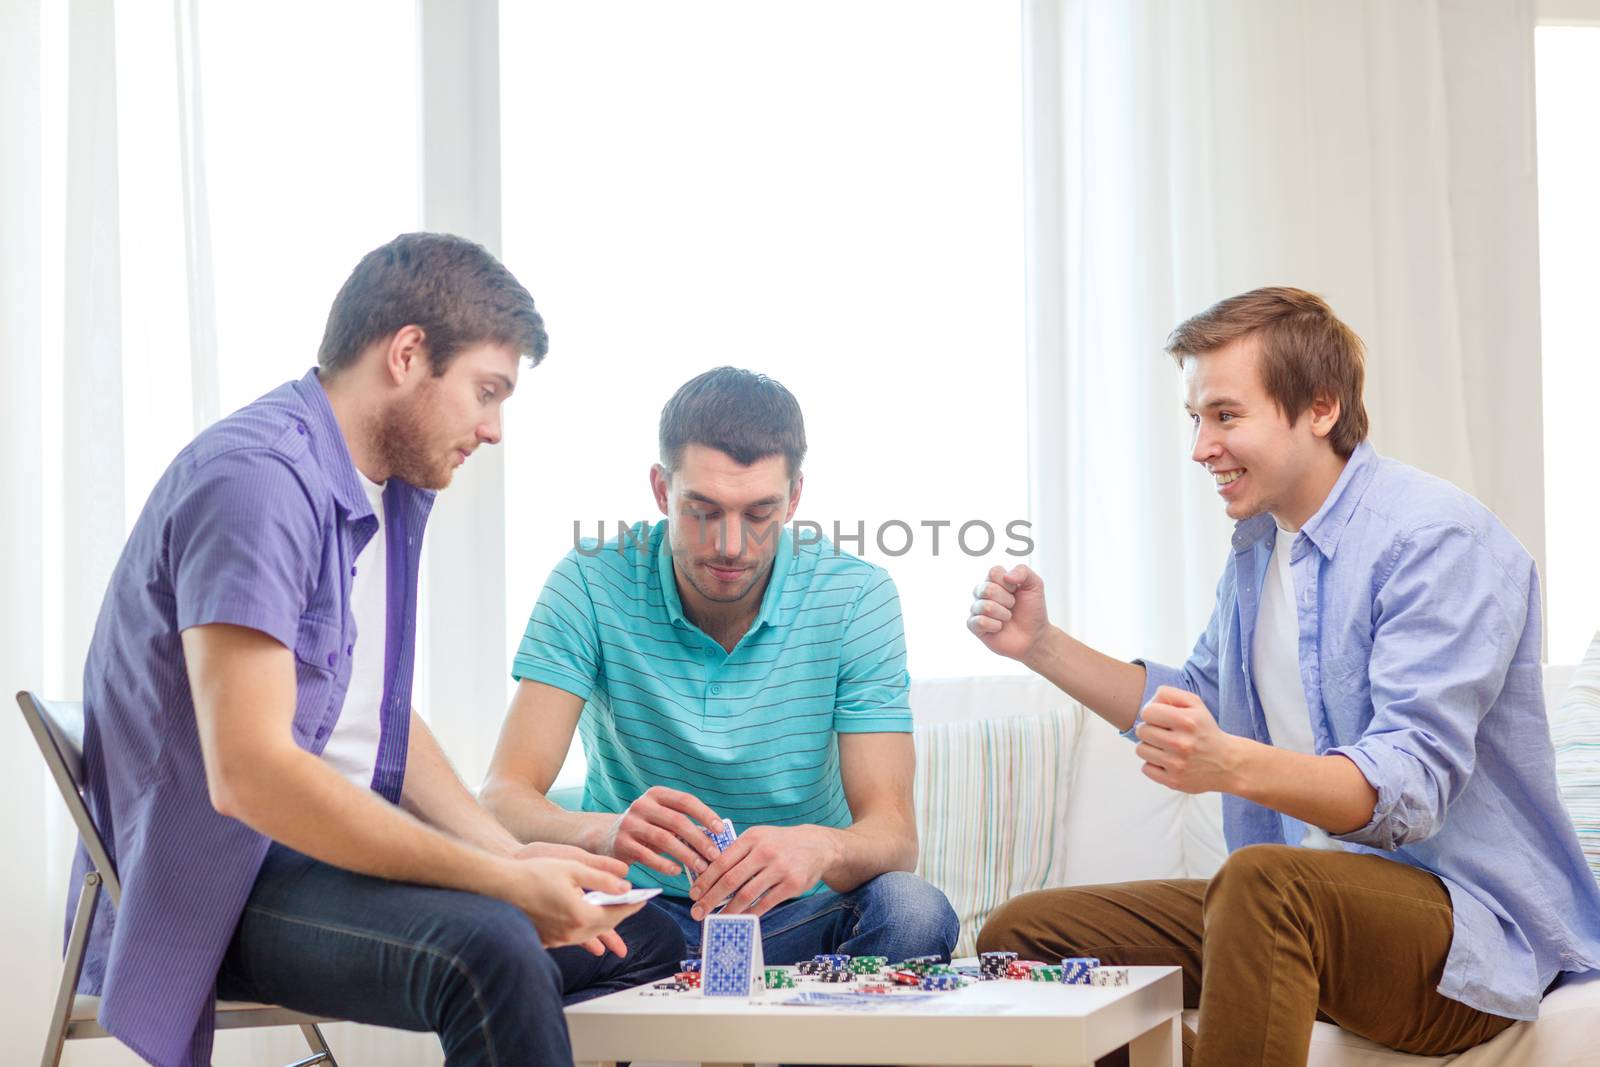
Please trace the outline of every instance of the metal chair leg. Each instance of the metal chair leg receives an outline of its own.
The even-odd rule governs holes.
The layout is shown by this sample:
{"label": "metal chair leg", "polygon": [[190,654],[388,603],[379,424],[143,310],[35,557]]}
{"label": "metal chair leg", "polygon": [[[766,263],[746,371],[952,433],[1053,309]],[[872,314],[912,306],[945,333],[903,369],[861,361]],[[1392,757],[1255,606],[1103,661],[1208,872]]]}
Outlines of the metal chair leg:
{"label": "metal chair leg", "polygon": [[325,1063],[331,1067],[337,1067],[337,1063],[318,1024],[301,1024],[302,1032],[311,1050],[317,1054],[291,1067],[307,1067],[311,1064]]}
{"label": "metal chair leg", "polygon": [[51,1026],[41,1060],[42,1067],[57,1067],[62,1055],[77,987],[86,953],[89,930],[98,901],[102,880],[99,872],[89,871],[85,875],[75,912],[55,1005],[51,1018]]}

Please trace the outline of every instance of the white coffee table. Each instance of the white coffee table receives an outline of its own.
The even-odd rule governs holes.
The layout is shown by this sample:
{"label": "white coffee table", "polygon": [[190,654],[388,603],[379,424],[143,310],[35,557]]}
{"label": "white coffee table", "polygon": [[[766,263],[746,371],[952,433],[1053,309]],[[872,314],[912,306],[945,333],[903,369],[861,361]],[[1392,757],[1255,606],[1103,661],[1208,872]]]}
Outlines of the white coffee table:
{"label": "white coffee table", "polygon": [[[1176,967],[1133,967],[1127,987],[1098,987],[1006,980],[982,982],[925,1000],[887,1003],[876,1011],[781,1005],[795,990],[769,990],[752,999],[705,998],[696,993],[653,995],[645,988],[626,990],[567,1008],[566,1015],[577,1064],[611,1064],[624,1060],[696,1061],[708,1065],[769,1063],[947,1065],[1000,1065],[1004,1067],[1084,1067],[1113,1049],[1129,1044],[1131,1067],[1177,1067],[1181,1062],[1182,973]],[[805,990],[848,989],[806,983]]]}

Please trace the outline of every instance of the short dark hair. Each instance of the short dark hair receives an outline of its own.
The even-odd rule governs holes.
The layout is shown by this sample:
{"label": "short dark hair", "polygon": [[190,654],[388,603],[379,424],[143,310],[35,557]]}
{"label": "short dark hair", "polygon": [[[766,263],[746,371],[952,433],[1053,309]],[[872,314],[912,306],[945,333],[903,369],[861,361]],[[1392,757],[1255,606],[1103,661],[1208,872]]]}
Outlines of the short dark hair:
{"label": "short dark hair", "polygon": [[749,465],[770,455],[784,455],[791,481],[798,475],[807,449],[803,418],[798,402],[784,386],[768,376],[725,365],[702,373],[680,387],[662,410],[659,434],[661,464],[671,473],[680,463],[685,446],[697,443],[724,452],[740,464]]}
{"label": "short dark hair", "polygon": [[392,336],[405,326],[415,325],[424,332],[427,354],[434,376],[440,376],[463,349],[485,343],[510,346],[536,366],[548,351],[548,336],[530,293],[495,257],[477,243],[455,235],[419,232],[403,234],[363,256],[334,299],[318,355],[320,368],[329,376],[352,364],[369,345]]}
{"label": "short dark hair", "polygon": [[1368,434],[1368,416],[1363,404],[1364,346],[1358,335],[1337,316],[1321,296],[1293,287],[1265,287],[1224,299],[1175,327],[1164,348],[1182,366],[1186,356],[1204,355],[1247,335],[1258,337],[1260,376],[1267,393],[1292,425],[1320,394],[1335,397],[1341,405],[1339,418],[1328,439],[1338,455],[1348,458]]}

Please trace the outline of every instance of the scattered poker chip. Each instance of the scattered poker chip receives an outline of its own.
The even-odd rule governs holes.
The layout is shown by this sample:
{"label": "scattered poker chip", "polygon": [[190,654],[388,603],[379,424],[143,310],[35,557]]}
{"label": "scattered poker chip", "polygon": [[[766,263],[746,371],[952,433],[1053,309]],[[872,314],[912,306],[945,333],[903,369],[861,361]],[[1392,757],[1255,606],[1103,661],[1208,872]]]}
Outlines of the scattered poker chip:
{"label": "scattered poker chip", "polygon": [[868,982],[859,984],[856,988],[857,992],[865,994],[881,995],[890,994],[894,991],[894,986],[880,982]]}
{"label": "scattered poker chip", "polygon": [[1130,978],[1128,967],[1097,967],[1092,970],[1089,984],[1096,986],[1125,986],[1129,984]]}
{"label": "scattered poker chip", "polygon": [[890,972],[890,978],[895,984],[915,986],[919,984],[922,977],[915,972],[910,970],[901,969]]}
{"label": "scattered poker chip", "polygon": [[697,973],[701,972],[703,962],[701,958],[694,958],[680,961],[680,972],[688,972]]}
{"label": "scattered poker chip", "polygon": [[922,978],[920,982],[920,988],[929,991],[947,991],[960,988],[963,984],[963,980],[959,975],[951,974],[931,974]]}
{"label": "scattered poker chip", "polygon": [[677,980],[666,980],[658,982],[652,984],[651,988],[658,990],[675,990],[678,986]]}

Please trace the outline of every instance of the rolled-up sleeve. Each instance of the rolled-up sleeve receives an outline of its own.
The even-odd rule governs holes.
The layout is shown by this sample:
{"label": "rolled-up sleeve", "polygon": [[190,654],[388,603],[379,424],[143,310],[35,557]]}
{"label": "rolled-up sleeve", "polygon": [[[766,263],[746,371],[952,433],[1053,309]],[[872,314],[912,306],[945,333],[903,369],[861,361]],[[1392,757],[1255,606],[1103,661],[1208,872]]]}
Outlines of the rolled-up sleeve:
{"label": "rolled-up sleeve", "polygon": [[1473,773],[1478,725],[1499,696],[1526,621],[1528,593],[1518,586],[1531,578],[1506,573],[1473,531],[1457,524],[1442,524],[1416,531],[1397,541],[1390,555],[1394,562],[1374,599],[1374,639],[1367,671],[1373,717],[1358,741],[1326,750],[1352,760],[1379,796],[1369,823],[1336,838],[1389,851],[1429,838],[1440,829],[1449,807]]}
{"label": "rolled-up sleeve", "polygon": [[532,612],[513,664],[513,677],[519,681],[528,680],[554,686],[586,700],[595,688],[601,672],[601,646],[595,606],[575,549],[561,560],[553,570]]}

